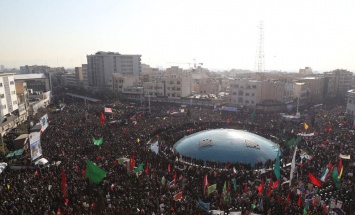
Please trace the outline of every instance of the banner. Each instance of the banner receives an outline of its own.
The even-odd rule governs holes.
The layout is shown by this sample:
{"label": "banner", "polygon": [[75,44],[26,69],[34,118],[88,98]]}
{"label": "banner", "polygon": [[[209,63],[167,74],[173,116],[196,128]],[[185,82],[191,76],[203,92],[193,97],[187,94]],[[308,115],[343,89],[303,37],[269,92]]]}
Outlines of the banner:
{"label": "banner", "polygon": [[346,155],[340,154],[339,157],[343,159],[350,159],[350,155]]}
{"label": "banner", "polygon": [[41,132],[44,132],[48,126],[48,115],[46,114],[40,118]]}
{"label": "banner", "polygon": [[40,140],[40,132],[32,132],[29,136],[30,147],[31,159],[32,161],[38,158],[38,157],[42,156],[42,150]]}

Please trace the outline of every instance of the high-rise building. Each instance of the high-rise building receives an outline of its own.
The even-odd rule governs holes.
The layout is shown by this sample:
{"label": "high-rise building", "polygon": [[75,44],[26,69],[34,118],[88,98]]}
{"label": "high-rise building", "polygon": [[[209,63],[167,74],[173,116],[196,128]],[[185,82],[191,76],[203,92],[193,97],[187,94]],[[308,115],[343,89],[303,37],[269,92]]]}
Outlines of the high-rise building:
{"label": "high-rise building", "polygon": [[335,94],[339,96],[345,96],[347,95],[347,91],[351,89],[352,81],[352,72],[342,69],[338,69],[330,72],[325,72],[324,75],[326,77],[334,77],[335,79]]}
{"label": "high-rise building", "polygon": [[109,89],[109,82],[111,78],[113,73],[118,73],[124,76],[135,76],[139,77],[141,74],[141,55],[122,55],[117,52],[104,52],[100,51],[93,55],[87,55],[87,68],[88,86],[89,90],[98,91],[104,91]]}

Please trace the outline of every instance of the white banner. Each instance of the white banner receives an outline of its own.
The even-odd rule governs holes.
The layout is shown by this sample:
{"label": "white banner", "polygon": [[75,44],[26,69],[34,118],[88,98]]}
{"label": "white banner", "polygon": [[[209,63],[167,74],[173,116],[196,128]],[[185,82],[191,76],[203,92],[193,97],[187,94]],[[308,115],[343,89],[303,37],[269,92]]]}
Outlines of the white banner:
{"label": "white banner", "polygon": [[346,155],[340,154],[339,157],[343,159],[350,159],[350,155]]}
{"label": "white banner", "polygon": [[30,149],[31,155],[31,159],[32,161],[36,159],[42,155],[42,150],[40,140],[40,132],[33,132],[29,135]]}
{"label": "white banner", "polygon": [[309,137],[316,135],[313,133],[315,132],[307,134],[303,133],[298,133],[298,136]]}
{"label": "white banner", "polygon": [[41,117],[40,121],[41,127],[41,132],[44,132],[48,126],[48,116],[46,113],[45,115]]}

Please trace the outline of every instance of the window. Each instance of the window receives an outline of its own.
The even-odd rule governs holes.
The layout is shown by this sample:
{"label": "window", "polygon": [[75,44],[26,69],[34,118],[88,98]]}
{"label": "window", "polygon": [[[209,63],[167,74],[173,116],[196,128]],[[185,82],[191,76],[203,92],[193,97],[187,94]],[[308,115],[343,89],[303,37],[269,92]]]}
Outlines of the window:
{"label": "window", "polygon": [[14,95],[17,93],[15,91],[11,91],[11,94]]}
{"label": "window", "polygon": [[251,101],[252,104],[254,104],[254,101]]}
{"label": "window", "polygon": [[244,100],[246,101],[244,102],[248,104],[250,102],[248,100]]}
{"label": "window", "polygon": [[252,85],[252,88],[255,89],[256,89],[256,85]]}
{"label": "window", "polygon": [[246,93],[245,96],[249,96],[249,93]]}
{"label": "window", "polygon": [[243,103],[243,98],[241,97],[238,98],[238,103]]}
{"label": "window", "polygon": [[252,93],[251,96],[255,96],[255,93]]}
{"label": "window", "polygon": [[0,87],[4,86],[2,85],[4,84],[0,83]]}
{"label": "window", "polygon": [[4,98],[4,94],[0,94],[0,98]]}
{"label": "window", "polygon": [[10,81],[10,85],[14,85],[14,81]]}
{"label": "window", "polygon": [[177,81],[177,84],[180,84],[180,81]]}

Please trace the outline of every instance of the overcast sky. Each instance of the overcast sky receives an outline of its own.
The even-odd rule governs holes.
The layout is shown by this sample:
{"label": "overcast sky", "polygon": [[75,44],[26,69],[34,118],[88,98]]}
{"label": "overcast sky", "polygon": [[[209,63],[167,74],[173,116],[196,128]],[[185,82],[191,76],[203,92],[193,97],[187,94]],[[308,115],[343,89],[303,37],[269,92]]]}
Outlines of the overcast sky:
{"label": "overcast sky", "polygon": [[46,0],[0,0],[0,63],[9,68],[35,64],[53,66],[75,67],[86,63],[86,55],[101,51],[112,51],[124,54],[142,54],[142,62],[152,66],[168,67],[175,65],[186,68],[196,59],[196,63],[203,63],[204,67],[210,69],[247,69],[254,70],[259,34],[258,25],[261,19],[264,23],[264,56],[266,70],[298,71],[298,69],[308,66],[317,71],[328,71],[339,68],[355,72],[355,23],[355,0],[330,1],[326,0],[230,0],[211,1],[207,0],[161,0],[129,0],[125,1],[115,0],[87,0],[83,1],[67,0],[50,1]]}

